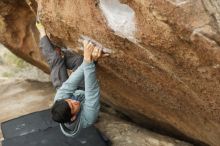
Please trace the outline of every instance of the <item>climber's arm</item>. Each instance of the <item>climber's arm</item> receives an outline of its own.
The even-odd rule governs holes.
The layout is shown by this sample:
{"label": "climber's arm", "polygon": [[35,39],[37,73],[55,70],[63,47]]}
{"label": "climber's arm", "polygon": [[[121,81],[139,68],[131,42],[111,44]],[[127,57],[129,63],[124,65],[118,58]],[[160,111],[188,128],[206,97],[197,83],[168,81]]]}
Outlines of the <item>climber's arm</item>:
{"label": "climber's arm", "polygon": [[96,61],[101,57],[102,51],[101,49],[96,47],[91,43],[90,42],[84,50],[84,59],[83,66],[85,81],[85,100],[81,113],[81,125],[84,129],[85,128],[93,124],[96,120],[97,119],[100,107],[100,90],[98,82],[96,76],[96,66],[94,63],[94,61]]}
{"label": "climber's arm", "polygon": [[59,99],[68,98],[72,96],[72,95],[78,87],[79,83],[83,80],[84,75],[83,74],[83,65],[80,65],[75,72],[73,72],[70,76],[62,85],[57,91],[56,95],[55,96],[54,101],[58,100]]}
{"label": "climber's arm", "polygon": [[100,107],[100,90],[97,79],[96,78],[96,74],[95,65],[92,61],[92,63],[88,63],[84,61],[83,65],[84,67],[85,85],[85,102],[82,111],[82,119],[81,117],[82,123],[82,127],[86,128],[87,127],[93,124],[96,120],[97,119]]}

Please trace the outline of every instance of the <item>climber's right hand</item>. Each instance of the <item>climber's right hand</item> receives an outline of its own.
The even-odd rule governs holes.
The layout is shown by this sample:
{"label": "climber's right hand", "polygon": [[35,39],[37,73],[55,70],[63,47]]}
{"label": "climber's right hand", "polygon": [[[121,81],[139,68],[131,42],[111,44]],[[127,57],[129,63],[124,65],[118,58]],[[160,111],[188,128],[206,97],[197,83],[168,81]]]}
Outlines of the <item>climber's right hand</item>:
{"label": "climber's right hand", "polygon": [[95,47],[91,42],[85,42],[83,43],[84,45],[84,60],[89,63],[93,61],[92,54],[93,51]]}
{"label": "climber's right hand", "polygon": [[95,47],[92,53],[92,57],[93,61],[98,61],[98,59],[102,57],[102,48],[95,46]]}

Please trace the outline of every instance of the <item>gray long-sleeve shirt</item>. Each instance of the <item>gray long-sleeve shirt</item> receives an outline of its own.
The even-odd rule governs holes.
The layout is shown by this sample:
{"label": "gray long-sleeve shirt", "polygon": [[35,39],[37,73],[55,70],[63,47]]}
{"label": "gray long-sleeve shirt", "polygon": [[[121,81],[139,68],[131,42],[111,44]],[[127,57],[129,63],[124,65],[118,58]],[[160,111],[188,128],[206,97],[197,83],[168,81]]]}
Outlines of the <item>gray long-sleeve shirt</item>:
{"label": "gray long-sleeve shirt", "polygon": [[[75,96],[81,103],[80,113],[78,114],[77,118],[73,123],[69,124],[68,123],[64,124],[60,124],[61,129],[63,133],[67,136],[74,136],[79,132],[81,128],[85,128],[93,124],[95,121],[97,119],[100,107],[100,91],[97,79],[96,78],[95,64],[92,62],[93,63],[88,63],[84,61],[78,68],[75,72],[70,75],[70,76],[57,91],[56,96],[55,94],[54,103],[56,100],[68,98]],[[85,81],[85,91],[80,90],[76,90],[83,77],[84,77]]]}

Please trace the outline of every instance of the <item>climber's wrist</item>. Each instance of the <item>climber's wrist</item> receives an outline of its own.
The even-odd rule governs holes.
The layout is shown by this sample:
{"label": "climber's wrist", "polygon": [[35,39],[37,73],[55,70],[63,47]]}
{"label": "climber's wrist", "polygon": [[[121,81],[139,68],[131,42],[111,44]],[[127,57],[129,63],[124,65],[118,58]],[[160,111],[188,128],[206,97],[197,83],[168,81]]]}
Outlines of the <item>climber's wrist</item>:
{"label": "climber's wrist", "polygon": [[89,57],[84,57],[84,61],[87,63],[91,63],[93,61],[91,56]]}

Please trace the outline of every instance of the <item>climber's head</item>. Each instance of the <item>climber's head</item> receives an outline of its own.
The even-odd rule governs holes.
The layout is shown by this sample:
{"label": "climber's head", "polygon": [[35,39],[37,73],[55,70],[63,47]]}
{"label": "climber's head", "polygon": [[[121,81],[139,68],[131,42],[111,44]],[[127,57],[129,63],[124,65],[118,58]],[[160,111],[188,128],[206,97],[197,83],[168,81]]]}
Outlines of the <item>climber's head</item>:
{"label": "climber's head", "polygon": [[61,99],[63,100],[59,100],[55,102],[53,106],[51,111],[52,115],[52,119],[57,122],[60,123],[65,123],[74,121],[77,117],[77,114],[80,110],[80,102],[72,99]]}

